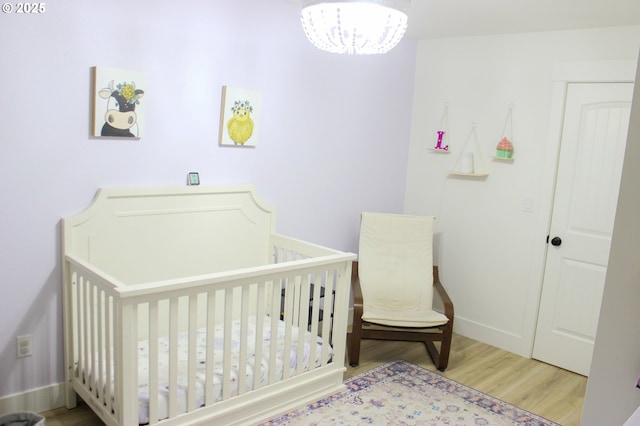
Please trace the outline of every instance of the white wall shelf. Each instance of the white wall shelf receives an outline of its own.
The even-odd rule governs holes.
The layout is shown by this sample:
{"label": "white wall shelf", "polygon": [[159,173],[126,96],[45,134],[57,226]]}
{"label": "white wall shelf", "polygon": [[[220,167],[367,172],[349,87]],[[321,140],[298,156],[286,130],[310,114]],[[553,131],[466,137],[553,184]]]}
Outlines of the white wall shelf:
{"label": "white wall shelf", "polygon": [[449,154],[452,152],[449,150],[439,149],[431,148],[427,148],[429,151],[437,153],[445,154]]}
{"label": "white wall shelf", "polygon": [[471,173],[456,171],[454,170],[449,172],[449,175],[461,176],[476,177],[484,177],[490,175],[487,173],[481,173],[471,172]]}

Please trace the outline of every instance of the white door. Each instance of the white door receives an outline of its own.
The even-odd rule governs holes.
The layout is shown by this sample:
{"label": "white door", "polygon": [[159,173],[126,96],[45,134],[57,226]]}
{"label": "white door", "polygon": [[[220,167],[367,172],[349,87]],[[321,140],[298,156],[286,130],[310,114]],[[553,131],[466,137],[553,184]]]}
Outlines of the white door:
{"label": "white door", "polygon": [[568,83],[558,165],[558,169],[540,307],[533,352],[533,358],[588,376],[591,361],[605,279],[626,141],[633,88],[633,83]]}

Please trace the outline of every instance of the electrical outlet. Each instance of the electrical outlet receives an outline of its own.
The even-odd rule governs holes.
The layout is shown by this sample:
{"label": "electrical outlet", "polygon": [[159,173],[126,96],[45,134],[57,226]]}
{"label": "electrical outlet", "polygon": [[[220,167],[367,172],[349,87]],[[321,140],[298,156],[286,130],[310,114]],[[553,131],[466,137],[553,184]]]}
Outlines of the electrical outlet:
{"label": "electrical outlet", "polygon": [[17,336],[17,354],[18,358],[28,357],[32,355],[32,336],[29,334],[25,335]]}

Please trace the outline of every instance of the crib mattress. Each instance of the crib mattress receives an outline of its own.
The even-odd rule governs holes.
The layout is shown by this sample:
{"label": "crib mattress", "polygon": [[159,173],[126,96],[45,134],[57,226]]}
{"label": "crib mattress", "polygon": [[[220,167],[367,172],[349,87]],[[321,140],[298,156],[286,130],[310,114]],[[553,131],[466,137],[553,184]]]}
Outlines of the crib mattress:
{"label": "crib mattress", "polygon": [[[271,332],[271,317],[265,316],[262,320],[263,327],[261,369],[256,369],[255,343],[256,339],[256,317],[250,317],[248,323],[246,371],[245,391],[253,390],[254,384],[254,373],[258,370],[260,374],[259,385],[267,385],[269,377],[270,349],[272,343],[277,344],[275,378],[280,381],[283,377],[285,323],[279,320],[275,336]],[[138,410],[139,424],[147,424],[149,420],[149,340],[143,340],[138,343]],[[158,341],[158,414],[160,419],[168,418],[169,390],[169,337],[161,337]],[[185,413],[187,404],[188,374],[188,333],[179,333],[178,339],[177,394],[178,413]],[[195,398],[197,406],[203,406],[205,402],[206,372],[206,350],[207,332],[205,328],[199,328],[197,332],[197,348],[196,393]],[[218,401],[222,399],[224,325],[217,325],[214,333],[214,370],[213,385],[215,400]],[[232,323],[231,370],[227,373],[230,377],[231,395],[238,395],[240,362],[240,320]],[[317,347],[313,364],[320,367],[323,341],[317,337],[313,340],[310,333],[305,331],[302,363],[305,371],[310,367],[311,344],[314,340]],[[292,326],[289,364],[291,369],[289,376],[294,376],[298,362],[297,356],[298,348],[298,328]],[[331,359],[332,352],[329,346],[329,356]]]}

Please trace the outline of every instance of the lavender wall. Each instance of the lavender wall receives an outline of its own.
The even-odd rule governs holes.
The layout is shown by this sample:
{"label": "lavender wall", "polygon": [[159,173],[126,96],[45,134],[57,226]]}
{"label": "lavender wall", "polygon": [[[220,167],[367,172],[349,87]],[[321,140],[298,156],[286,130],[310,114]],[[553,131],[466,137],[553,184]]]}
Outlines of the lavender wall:
{"label": "lavender wall", "polygon": [[[314,49],[306,40],[299,24],[298,5],[282,0],[205,1],[173,2],[112,0],[108,2],[63,0],[48,2],[43,15],[0,15],[0,85],[2,89],[0,108],[0,222],[0,324],[0,398],[63,381],[60,248],[60,218],[84,209],[101,186],[183,185],[188,171],[198,171],[203,184],[254,183],[263,199],[278,209],[278,232],[341,249],[355,252],[359,213],[363,210],[402,211],[409,140],[416,44],[407,38],[388,55],[372,57],[334,56]],[[147,71],[145,135],[140,141],[89,138],[90,106],[90,67],[97,66]],[[221,86],[226,85],[260,90],[263,110],[259,144],[254,150],[218,146]],[[33,357],[16,358],[16,335],[33,334]]]}

